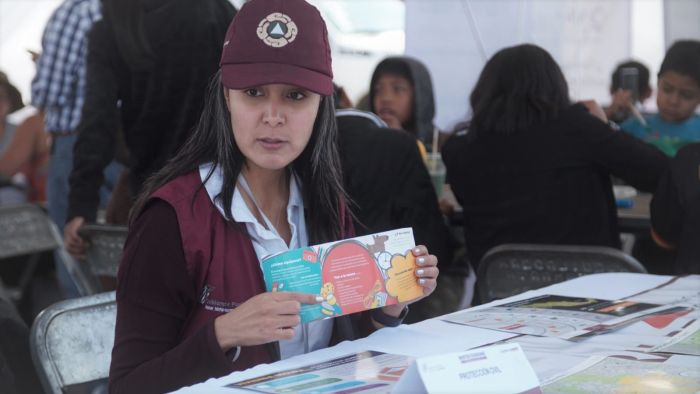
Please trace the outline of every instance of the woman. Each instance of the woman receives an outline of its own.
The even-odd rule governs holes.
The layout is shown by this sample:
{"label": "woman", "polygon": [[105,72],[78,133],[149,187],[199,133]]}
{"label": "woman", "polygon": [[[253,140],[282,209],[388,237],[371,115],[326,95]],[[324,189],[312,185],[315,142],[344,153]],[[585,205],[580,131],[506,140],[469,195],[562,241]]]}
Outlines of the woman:
{"label": "woman", "polygon": [[520,45],[501,50],[487,62],[470,97],[473,116],[468,131],[449,139],[442,151],[447,170],[447,179],[464,211],[464,225],[466,246],[471,263],[476,266],[486,251],[502,243],[536,243],[620,246],[615,204],[610,178],[611,174],[644,191],[652,192],[668,161],[660,151],[624,133],[614,131],[605,121],[605,114],[593,103],[599,119],[591,115],[584,105],[570,103],[567,84],[558,65],[546,51],[534,45]]}
{"label": "woman", "polygon": [[[49,135],[43,131],[43,115],[32,108],[24,107],[18,90],[9,81],[4,73],[0,72],[0,205],[27,202],[45,202],[45,182],[49,151]],[[15,118],[16,125],[9,121],[11,112]],[[16,180],[20,181],[19,185]]]}
{"label": "woman", "polygon": [[[407,311],[403,303],[363,313],[299,325],[299,305],[318,303],[315,295],[286,292],[265,293],[259,262],[262,256],[272,253],[352,236],[351,216],[346,208],[336,144],[336,130],[333,109],[330,53],[324,24],[317,10],[302,0],[254,0],[244,5],[228,29],[219,72],[214,78],[199,125],[181,151],[148,182],[134,207],[129,235],[120,267],[117,292],[117,326],[110,376],[110,389],[114,392],[164,392],[254,366],[322,348],[342,340],[356,338],[382,326],[399,324]],[[413,250],[424,270],[416,279],[428,296],[436,287],[437,260],[422,245]]]}

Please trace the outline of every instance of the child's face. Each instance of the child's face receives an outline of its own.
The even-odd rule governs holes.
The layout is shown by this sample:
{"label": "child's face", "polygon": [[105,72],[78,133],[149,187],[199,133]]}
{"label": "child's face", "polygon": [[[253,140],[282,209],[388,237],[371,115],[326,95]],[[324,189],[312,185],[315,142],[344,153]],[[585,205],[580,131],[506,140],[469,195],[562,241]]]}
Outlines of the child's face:
{"label": "child's face", "polygon": [[390,127],[397,128],[405,128],[411,118],[413,103],[413,87],[410,81],[400,76],[392,74],[384,74],[378,78],[374,87],[375,92],[373,106],[376,112]]}
{"label": "child's face", "polygon": [[685,121],[692,116],[695,110],[700,103],[700,87],[694,79],[688,76],[671,71],[665,71],[659,78],[658,84],[657,103],[659,114],[664,121],[677,123]]}
{"label": "child's face", "polygon": [[284,168],[294,160],[303,152],[311,137],[321,98],[320,95],[291,85],[272,84],[243,90],[227,90],[227,103],[230,113],[235,142],[245,157],[249,168],[259,170],[279,170]]}

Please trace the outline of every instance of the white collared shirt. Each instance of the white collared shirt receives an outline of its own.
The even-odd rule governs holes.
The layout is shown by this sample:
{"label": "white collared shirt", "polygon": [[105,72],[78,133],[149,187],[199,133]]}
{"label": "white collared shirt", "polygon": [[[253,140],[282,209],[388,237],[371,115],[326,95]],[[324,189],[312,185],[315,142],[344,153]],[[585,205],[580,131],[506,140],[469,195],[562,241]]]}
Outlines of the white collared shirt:
{"label": "white collared shirt", "polygon": [[[237,185],[234,191],[231,206],[232,215],[236,222],[244,223],[251,238],[254,249],[259,261],[267,255],[308,246],[308,236],[305,223],[303,199],[297,177],[293,174],[290,178],[290,190],[287,208],[287,215],[292,235],[289,246],[270,224],[267,228],[259,223],[243,198]],[[281,358],[284,359],[311,351],[324,348],[329,345],[332,332],[333,323],[331,319],[319,320],[295,327],[295,334],[292,339],[279,341]],[[214,198],[220,193],[223,183],[223,173],[220,167],[217,167],[210,178],[204,185],[211,200],[222,215],[224,215],[224,210],[220,200]],[[211,164],[203,164],[199,169],[201,180],[205,179],[211,168]],[[239,174],[239,182],[244,183],[246,182],[243,176]],[[268,218],[263,218],[269,222]],[[264,216],[261,209],[260,213]]]}

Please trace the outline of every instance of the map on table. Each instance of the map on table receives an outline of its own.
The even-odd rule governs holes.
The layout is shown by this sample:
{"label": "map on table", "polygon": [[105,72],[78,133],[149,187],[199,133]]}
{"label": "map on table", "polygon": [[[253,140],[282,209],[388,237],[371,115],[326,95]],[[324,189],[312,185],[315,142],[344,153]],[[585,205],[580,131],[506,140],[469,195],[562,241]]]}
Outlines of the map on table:
{"label": "map on table", "polygon": [[[700,391],[700,368],[697,368],[697,357],[679,356],[684,358],[684,363],[672,364],[668,362],[630,360],[611,357],[604,358],[594,357],[569,371],[559,378],[542,386],[542,393],[572,394],[595,393],[599,394],[612,393],[695,393]],[[696,361],[693,368],[693,358]]]}
{"label": "map on table", "polygon": [[447,316],[443,320],[454,323],[523,334],[571,339],[580,336],[621,327],[627,322],[634,322],[643,316],[662,311],[668,307],[625,300],[614,301],[589,298],[549,295],[543,295],[537,297],[481,309],[473,310],[467,310]]}
{"label": "map on table", "polygon": [[[688,333],[684,335],[679,335],[672,340],[672,342],[654,348],[653,351],[689,355],[700,356],[700,333],[699,324],[695,322]],[[697,365],[700,369],[700,358]]]}

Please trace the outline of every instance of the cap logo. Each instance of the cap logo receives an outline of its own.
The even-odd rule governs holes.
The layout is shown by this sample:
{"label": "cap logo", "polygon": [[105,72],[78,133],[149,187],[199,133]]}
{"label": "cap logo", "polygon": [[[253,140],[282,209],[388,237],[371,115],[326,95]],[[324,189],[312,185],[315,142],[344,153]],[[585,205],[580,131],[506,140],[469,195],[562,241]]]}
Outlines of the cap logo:
{"label": "cap logo", "polygon": [[286,46],[288,44],[294,41],[298,33],[298,29],[296,25],[289,16],[278,12],[269,15],[261,20],[257,28],[257,35],[266,45],[277,48]]}

